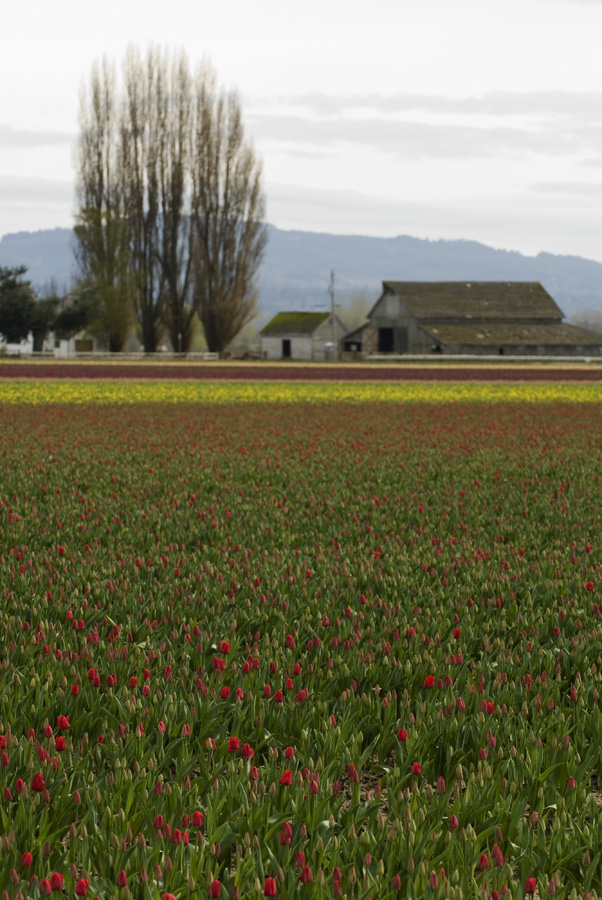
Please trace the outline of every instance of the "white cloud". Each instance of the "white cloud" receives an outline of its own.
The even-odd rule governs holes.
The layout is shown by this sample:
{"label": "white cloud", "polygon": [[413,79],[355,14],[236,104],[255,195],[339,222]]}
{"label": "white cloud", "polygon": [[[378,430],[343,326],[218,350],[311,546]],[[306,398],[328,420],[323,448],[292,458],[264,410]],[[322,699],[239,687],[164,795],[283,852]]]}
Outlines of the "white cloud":
{"label": "white cloud", "polygon": [[77,136],[69,133],[45,130],[40,131],[12,128],[6,125],[0,124],[0,149],[19,150],[37,148],[46,146],[67,145],[71,145]]}
{"label": "white cloud", "polygon": [[251,113],[245,117],[257,142],[277,143],[294,151],[316,149],[323,153],[336,146],[363,146],[372,150],[392,155],[397,159],[419,159],[523,158],[528,155],[563,156],[596,152],[602,141],[602,126],[597,123],[577,123],[558,129],[557,124],[532,122],[521,125],[494,125],[471,123],[406,120],[369,116],[351,118],[339,116],[319,119],[290,115]]}

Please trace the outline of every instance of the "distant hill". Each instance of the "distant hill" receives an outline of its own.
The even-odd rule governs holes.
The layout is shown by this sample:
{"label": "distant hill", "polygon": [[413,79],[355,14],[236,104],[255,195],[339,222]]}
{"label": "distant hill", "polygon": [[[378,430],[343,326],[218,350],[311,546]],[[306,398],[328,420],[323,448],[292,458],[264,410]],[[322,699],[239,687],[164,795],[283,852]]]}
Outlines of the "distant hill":
{"label": "distant hill", "polygon": [[[379,296],[382,280],[481,280],[540,281],[569,319],[592,310],[602,311],[602,263],[578,257],[541,253],[532,258],[516,252],[497,250],[474,241],[444,240],[433,241],[404,236],[381,238],[281,230],[269,225],[269,241],[259,280],[261,316],[262,321],[281,310],[307,310],[325,308],[329,303],[328,287],[331,269],[335,271],[336,301],[346,307],[354,296],[364,293],[369,305]],[[54,279],[61,289],[70,287],[75,271],[71,229],[58,229],[7,234],[0,241],[0,266],[27,265],[29,278],[39,290]]]}

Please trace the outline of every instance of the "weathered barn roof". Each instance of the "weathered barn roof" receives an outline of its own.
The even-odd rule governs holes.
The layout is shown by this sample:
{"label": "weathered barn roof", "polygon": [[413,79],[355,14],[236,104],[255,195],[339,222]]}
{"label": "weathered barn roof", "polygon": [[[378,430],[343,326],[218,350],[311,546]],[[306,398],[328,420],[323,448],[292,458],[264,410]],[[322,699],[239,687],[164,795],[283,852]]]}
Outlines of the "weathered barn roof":
{"label": "weathered barn roof", "polygon": [[328,318],[329,313],[325,312],[321,313],[315,312],[280,312],[270,320],[260,333],[264,336],[272,336],[285,334],[306,335],[310,335]]}
{"label": "weathered barn roof", "polygon": [[472,323],[454,324],[438,323],[432,325],[424,323],[420,325],[439,345],[489,346],[602,346],[602,334],[575,326],[562,323],[545,325],[539,325],[504,323]]}
{"label": "weathered barn roof", "polygon": [[410,282],[386,281],[382,285],[385,292],[392,292],[403,298],[414,316],[420,320],[439,320],[464,318],[485,319],[562,319],[563,314],[553,299],[538,282]]}

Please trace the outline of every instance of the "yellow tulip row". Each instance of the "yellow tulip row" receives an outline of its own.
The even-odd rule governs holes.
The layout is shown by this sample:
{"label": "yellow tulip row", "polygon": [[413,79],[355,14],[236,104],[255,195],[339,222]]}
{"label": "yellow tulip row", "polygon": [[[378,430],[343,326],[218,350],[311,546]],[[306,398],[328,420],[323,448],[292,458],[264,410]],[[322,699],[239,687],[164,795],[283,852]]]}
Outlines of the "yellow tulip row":
{"label": "yellow tulip row", "polygon": [[163,403],[316,402],[429,402],[444,403],[472,401],[485,402],[508,401],[549,402],[565,401],[574,403],[602,401],[602,383],[546,383],[410,382],[385,383],[363,382],[278,382],[172,381],[45,381],[30,380],[26,381],[0,381],[0,404],[16,404],[77,403],[82,404],[105,403],[113,404],[157,402]]}

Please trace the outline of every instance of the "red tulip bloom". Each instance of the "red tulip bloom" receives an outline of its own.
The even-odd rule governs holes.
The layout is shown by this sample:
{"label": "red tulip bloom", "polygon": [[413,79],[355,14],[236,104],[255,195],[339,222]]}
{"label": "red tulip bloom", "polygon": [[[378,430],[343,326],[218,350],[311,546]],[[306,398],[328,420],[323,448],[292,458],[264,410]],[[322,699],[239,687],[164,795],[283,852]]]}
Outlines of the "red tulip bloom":
{"label": "red tulip bloom", "polygon": [[589,581],[588,581],[585,586],[587,591],[592,591],[594,590],[594,586],[593,582]]}
{"label": "red tulip bloom", "polygon": [[282,774],[280,778],[280,785],[292,785],[292,770],[288,769],[285,769]]}
{"label": "red tulip bloom", "polygon": [[241,750],[241,755],[246,759],[253,759],[255,754],[253,750],[248,743],[243,743]]}
{"label": "red tulip bloom", "polygon": [[194,827],[201,827],[203,823],[203,817],[202,812],[197,810],[193,814],[192,819],[192,823]]}
{"label": "red tulip bloom", "polygon": [[30,852],[27,851],[22,854],[21,865],[24,867],[28,867],[32,865],[33,858]]}
{"label": "red tulip bloom", "polygon": [[127,875],[125,870],[120,870],[117,876],[116,881],[116,886],[123,889],[127,884]]}
{"label": "red tulip bloom", "polygon": [[58,753],[66,749],[65,738],[62,736],[58,736],[55,741],[55,748]]}
{"label": "red tulip bloom", "polygon": [[79,878],[76,883],[75,888],[75,894],[79,896],[86,896],[88,892],[89,886],[89,879]]}
{"label": "red tulip bloom", "polygon": [[57,726],[59,730],[65,730],[69,729],[69,717],[64,715],[59,715],[57,721]]}
{"label": "red tulip bloom", "polygon": [[239,749],[239,738],[236,736],[230,738],[228,742],[227,749],[229,753],[233,753]]}
{"label": "red tulip bloom", "polygon": [[430,689],[434,688],[435,682],[435,677],[431,675],[432,676],[426,676],[424,680],[424,686],[426,689]]}
{"label": "red tulip bloom", "polygon": [[277,690],[274,696],[274,701],[277,703],[282,703],[283,701],[283,694],[281,690]]}
{"label": "red tulip bloom", "polygon": [[576,784],[574,776],[570,776],[567,782],[567,788],[568,790],[572,790],[574,789]]}
{"label": "red tulip bloom", "polygon": [[221,894],[221,882],[216,879],[210,884],[209,889],[209,898],[219,898]]}
{"label": "red tulip bloom", "polygon": [[407,731],[403,728],[398,729],[398,739],[402,742],[406,742],[408,737]]}
{"label": "red tulip bloom", "polygon": [[223,686],[220,691],[220,698],[224,699],[228,699],[229,698],[230,690],[229,686]]}
{"label": "red tulip bloom", "polygon": [[40,792],[44,791],[45,787],[45,783],[43,775],[40,772],[35,774],[32,780],[31,785],[31,789],[34,791]]}
{"label": "red tulip bloom", "polygon": [[265,879],[264,890],[264,896],[277,896],[277,888],[276,881],[273,877],[269,877]]}
{"label": "red tulip bloom", "polygon": [[489,869],[490,865],[489,858],[487,853],[481,853],[477,867],[480,871],[484,870]]}
{"label": "red tulip bloom", "polygon": [[294,748],[289,746],[289,747],[285,748],[284,754],[284,758],[287,760],[293,760],[295,755],[295,753]]}
{"label": "red tulip bloom", "polygon": [[312,873],[310,865],[304,865],[301,871],[300,876],[300,880],[302,884],[308,883],[312,881]]}
{"label": "red tulip bloom", "polygon": [[418,762],[414,762],[412,769],[412,774],[416,775],[420,775],[421,773],[421,764]]}
{"label": "red tulip bloom", "polygon": [[51,887],[53,891],[62,891],[64,884],[64,876],[60,873],[56,872],[51,875],[50,879]]}
{"label": "red tulip bloom", "polygon": [[531,877],[526,879],[525,888],[525,894],[534,894],[537,888],[537,882],[536,878]]}
{"label": "red tulip bloom", "polygon": [[43,896],[50,896],[52,890],[50,881],[46,878],[44,878],[39,881],[38,886],[39,893]]}

